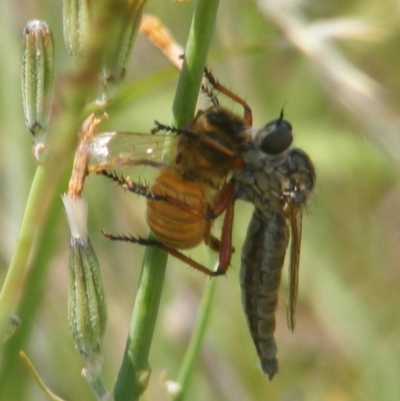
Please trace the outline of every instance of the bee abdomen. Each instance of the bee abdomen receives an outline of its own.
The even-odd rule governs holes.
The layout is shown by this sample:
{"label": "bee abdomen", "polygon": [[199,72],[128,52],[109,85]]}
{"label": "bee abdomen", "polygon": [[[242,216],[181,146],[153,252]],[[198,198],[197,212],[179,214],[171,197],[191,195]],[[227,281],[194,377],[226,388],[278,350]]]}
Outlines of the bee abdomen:
{"label": "bee abdomen", "polygon": [[[147,199],[147,221],[150,228],[158,240],[164,244],[173,248],[182,249],[190,249],[202,243],[207,224],[211,224],[206,219],[167,201],[161,200],[155,200]],[[204,186],[198,183],[185,180],[171,169],[165,169],[155,181],[151,189],[154,194],[172,198],[188,206],[194,210],[201,212],[206,210],[207,201]]]}
{"label": "bee abdomen", "polygon": [[242,252],[242,262],[240,275],[242,291],[242,302],[251,334],[264,372],[272,379],[278,370],[278,362],[276,356],[277,350],[274,337],[275,325],[275,315],[278,299],[278,291],[280,283],[282,268],[289,237],[287,220],[281,215],[275,214],[267,216],[255,209]]}

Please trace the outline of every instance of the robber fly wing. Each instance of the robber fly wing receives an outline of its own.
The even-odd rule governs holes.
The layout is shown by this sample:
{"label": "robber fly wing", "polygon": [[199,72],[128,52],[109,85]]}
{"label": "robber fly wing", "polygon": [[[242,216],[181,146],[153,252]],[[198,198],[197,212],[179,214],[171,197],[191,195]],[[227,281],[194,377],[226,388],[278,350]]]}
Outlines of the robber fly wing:
{"label": "robber fly wing", "polygon": [[299,269],[300,252],[302,228],[302,212],[293,205],[292,204],[290,211],[291,239],[289,274],[289,297],[287,309],[287,323],[290,330],[293,331],[295,326],[295,313],[298,291]]}

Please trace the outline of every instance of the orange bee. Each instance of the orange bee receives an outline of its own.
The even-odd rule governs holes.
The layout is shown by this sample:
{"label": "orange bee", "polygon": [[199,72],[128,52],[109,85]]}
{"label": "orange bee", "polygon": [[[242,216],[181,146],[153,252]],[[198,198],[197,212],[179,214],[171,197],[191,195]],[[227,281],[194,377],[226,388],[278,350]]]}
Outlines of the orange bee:
{"label": "orange bee", "polygon": [[[152,135],[111,132],[96,135],[90,144],[92,162],[88,172],[99,172],[120,184],[124,188],[147,198],[147,222],[155,238],[139,238],[131,236],[115,236],[105,231],[106,236],[115,240],[122,240],[157,247],[181,259],[197,269],[209,275],[224,274],[229,265],[232,251],[231,240],[231,230],[233,215],[234,184],[228,181],[234,170],[244,167],[240,152],[251,140],[252,113],[247,103],[217,82],[207,69],[205,75],[212,87],[244,107],[244,117],[235,114],[220,105],[213,93],[203,86],[203,91],[212,102],[212,106],[203,110],[199,110],[195,118],[182,128],[174,128],[157,123]],[[160,169],[159,174],[151,187],[132,181],[129,176],[125,177],[109,170],[117,166],[149,165]],[[192,248],[203,242],[220,253],[219,268],[213,272],[177,251]],[[154,134],[162,129],[177,134],[177,143],[172,163],[166,164],[154,159],[155,148],[163,144],[162,136]],[[210,234],[212,221],[225,211],[225,217],[220,241]]]}

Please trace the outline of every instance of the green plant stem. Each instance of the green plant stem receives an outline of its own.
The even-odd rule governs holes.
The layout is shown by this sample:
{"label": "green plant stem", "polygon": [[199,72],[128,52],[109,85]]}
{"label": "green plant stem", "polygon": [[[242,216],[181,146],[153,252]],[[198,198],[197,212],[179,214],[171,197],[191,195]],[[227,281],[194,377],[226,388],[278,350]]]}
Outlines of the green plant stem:
{"label": "green plant stem", "polygon": [[[148,358],[160,301],[166,265],[167,257],[155,248],[148,248],[143,262],[139,288],[134,307],[129,334],[122,364],[114,390],[114,397],[116,401],[131,401],[138,400],[141,394],[145,391],[150,373]],[[173,105],[173,125],[182,126],[193,117],[212,33],[214,28],[219,0],[197,0],[185,53],[185,58],[179,80],[178,86]]]}
{"label": "green plant stem", "polygon": [[[55,223],[60,221],[61,211],[61,202],[54,202],[53,205],[41,234],[34,245],[41,251],[36,253],[31,263],[31,267],[27,273],[25,279],[26,285],[18,306],[17,313],[22,323],[18,329],[6,343],[4,348],[2,364],[0,371],[0,387],[2,390],[1,394],[7,394],[8,399],[24,399],[23,395],[27,390],[27,386],[23,385],[28,376],[28,372],[16,358],[16,356],[21,349],[24,349],[34,322],[35,322],[37,317],[36,312],[37,307],[41,302],[45,293],[44,289],[47,272],[48,262],[56,249],[48,246],[55,237],[59,225]],[[66,177],[61,180],[57,193],[63,184],[65,188]],[[14,377],[18,377],[20,385],[16,386],[12,379]]]}
{"label": "green plant stem", "polygon": [[164,279],[167,255],[155,248],[147,248],[143,262],[138,291],[135,302],[131,323],[129,336],[121,368],[119,372],[114,391],[114,397],[116,401],[136,400],[145,391],[150,375],[150,370],[148,362],[148,355],[149,353],[160,301]]}
{"label": "green plant stem", "polygon": [[197,102],[201,82],[207,57],[212,35],[213,33],[219,4],[219,0],[197,0],[195,9],[192,21],[187,44],[185,51],[184,60],[173,105],[173,124],[179,127],[185,124],[193,117]]}
{"label": "green plant stem", "polygon": [[54,175],[48,169],[43,166],[38,166],[33,180],[18,239],[16,246],[0,296],[0,339],[4,339],[7,334],[10,316],[14,314],[17,307],[20,292],[23,286],[25,271],[27,264],[36,235],[43,225],[45,220],[51,203],[54,198],[55,186],[50,186],[49,182],[54,179]]}
{"label": "green plant stem", "polygon": [[172,399],[175,401],[184,401],[188,388],[189,382],[193,373],[196,362],[197,361],[208,323],[210,319],[217,281],[214,279],[210,279],[206,285],[202,298],[196,323],[192,336],[183,361],[178,374],[176,383],[179,389],[176,395],[172,395]]}
{"label": "green plant stem", "polygon": [[10,318],[12,312],[15,308],[16,300],[16,295],[19,290],[20,279],[24,272],[24,270],[34,238],[35,232],[35,226],[33,223],[36,219],[36,213],[32,207],[32,200],[36,198],[41,190],[43,185],[43,176],[44,170],[42,167],[38,167],[35,174],[28,200],[20,231],[20,233],[16,248],[12,258],[8,274],[7,274],[0,296],[0,338],[4,340],[4,335],[7,328],[7,318]]}

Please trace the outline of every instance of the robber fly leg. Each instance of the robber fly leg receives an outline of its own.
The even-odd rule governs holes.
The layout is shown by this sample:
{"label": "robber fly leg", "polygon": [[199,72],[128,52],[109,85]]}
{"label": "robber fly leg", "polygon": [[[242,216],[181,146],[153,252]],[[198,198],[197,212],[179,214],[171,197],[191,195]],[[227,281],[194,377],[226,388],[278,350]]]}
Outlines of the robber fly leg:
{"label": "robber fly leg", "polygon": [[226,207],[222,230],[221,239],[219,240],[215,237],[211,235],[205,238],[205,242],[208,246],[219,254],[219,261],[218,266],[216,271],[220,274],[225,274],[230,265],[231,257],[234,252],[234,248],[232,246],[232,232],[234,209],[234,203],[232,202]]}
{"label": "robber fly leg", "polygon": [[220,240],[210,234],[211,224],[209,225],[208,230],[205,234],[204,239],[205,242],[208,246],[219,254],[219,263],[216,271],[224,275],[230,265],[231,257],[234,250],[232,246],[232,231],[234,211],[234,200],[235,202],[234,193],[235,187],[233,182],[228,182],[222,189],[218,198],[214,209],[209,214],[209,220],[214,219],[225,211],[221,236]]}
{"label": "robber fly leg", "polygon": [[244,117],[245,122],[248,126],[252,126],[252,113],[251,109],[245,100],[240,97],[224,86],[217,81],[211,72],[211,71],[205,68],[204,73],[207,79],[214,89],[222,93],[226,96],[242,106],[244,110],[243,119]]}
{"label": "robber fly leg", "polygon": [[207,219],[212,220],[216,218],[222,214],[234,200],[235,196],[235,185],[233,181],[230,181],[224,185],[220,191],[217,199],[215,203],[214,207],[211,211],[207,213]]}
{"label": "robber fly leg", "polygon": [[114,235],[107,231],[103,230],[102,233],[108,238],[112,240],[129,242],[145,246],[151,246],[156,247],[161,250],[175,257],[199,271],[207,275],[212,277],[224,274],[226,272],[221,270],[213,271],[211,270],[175,249],[171,247],[167,246],[163,244],[159,241],[155,239],[147,237],[148,238],[130,236],[118,235]]}

